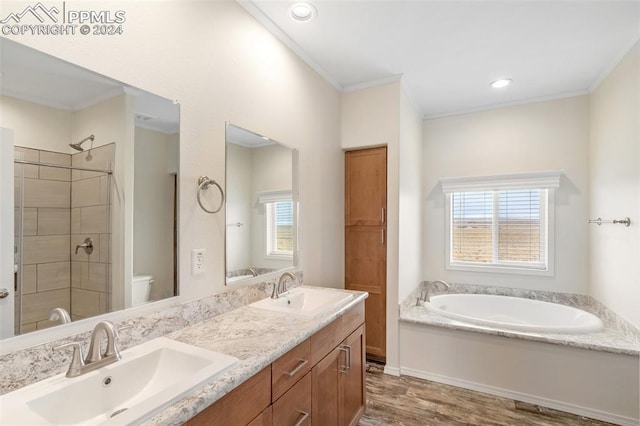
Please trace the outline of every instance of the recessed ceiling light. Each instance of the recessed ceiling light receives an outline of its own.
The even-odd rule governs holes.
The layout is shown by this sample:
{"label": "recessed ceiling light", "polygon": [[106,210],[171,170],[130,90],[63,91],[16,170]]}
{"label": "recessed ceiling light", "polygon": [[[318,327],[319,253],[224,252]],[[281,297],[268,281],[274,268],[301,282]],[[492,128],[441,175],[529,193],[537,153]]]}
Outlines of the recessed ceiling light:
{"label": "recessed ceiling light", "polygon": [[308,21],[312,19],[317,15],[317,11],[314,6],[308,3],[295,3],[290,7],[289,11],[291,16],[294,20],[301,21]]}
{"label": "recessed ceiling light", "polygon": [[494,81],[490,83],[490,86],[494,88],[503,88],[511,84],[512,83],[512,79],[506,78],[504,79],[499,79]]}

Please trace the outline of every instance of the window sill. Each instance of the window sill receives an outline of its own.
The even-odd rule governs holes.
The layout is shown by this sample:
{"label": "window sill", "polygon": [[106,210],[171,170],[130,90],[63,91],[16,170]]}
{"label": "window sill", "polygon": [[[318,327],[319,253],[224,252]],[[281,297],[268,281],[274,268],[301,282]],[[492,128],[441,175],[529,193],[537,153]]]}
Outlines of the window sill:
{"label": "window sill", "polygon": [[551,268],[543,269],[539,269],[516,267],[493,265],[478,265],[459,263],[447,263],[446,268],[447,270],[471,272],[506,274],[538,276],[553,276],[553,271]]}

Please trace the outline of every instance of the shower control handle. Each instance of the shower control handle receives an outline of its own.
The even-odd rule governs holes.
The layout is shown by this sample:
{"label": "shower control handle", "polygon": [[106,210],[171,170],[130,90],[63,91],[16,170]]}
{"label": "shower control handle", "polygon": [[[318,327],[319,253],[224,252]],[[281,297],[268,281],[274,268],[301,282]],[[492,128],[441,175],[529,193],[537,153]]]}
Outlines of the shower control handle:
{"label": "shower control handle", "polygon": [[0,288],[0,299],[4,299],[4,298],[8,297],[9,293],[9,292],[6,288],[2,288],[1,290]]}
{"label": "shower control handle", "polygon": [[79,248],[83,248],[86,254],[88,255],[92,254],[93,250],[93,241],[90,237],[86,237],[83,243],[84,244],[76,245],[75,252],[77,256]]}

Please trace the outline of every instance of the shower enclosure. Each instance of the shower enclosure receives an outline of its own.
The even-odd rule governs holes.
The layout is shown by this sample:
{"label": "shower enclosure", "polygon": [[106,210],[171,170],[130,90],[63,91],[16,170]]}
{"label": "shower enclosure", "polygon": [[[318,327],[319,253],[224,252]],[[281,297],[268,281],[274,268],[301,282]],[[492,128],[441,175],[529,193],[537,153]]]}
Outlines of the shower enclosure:
{"label": "shower enclosure", "polygon": [[14,268],[15,310],[14,327],[16,335],[53,326],[65,321],[64,311],[68,312],[72,321],[109,312],[111,305],[111,205],[112,169],[115,147],[113,143],[85,151],[81,146],[84,141],[94,139],[92,134],[79,143],[70,145],[79,152],[73,154],[14,146],[14,188],[15,222]]}

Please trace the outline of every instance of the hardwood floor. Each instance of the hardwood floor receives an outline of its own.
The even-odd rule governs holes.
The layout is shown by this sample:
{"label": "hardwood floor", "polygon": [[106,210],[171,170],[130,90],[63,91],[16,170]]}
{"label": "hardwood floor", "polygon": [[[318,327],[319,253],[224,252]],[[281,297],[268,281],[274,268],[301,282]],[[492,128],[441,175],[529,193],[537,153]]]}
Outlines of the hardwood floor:
{"label": "hardwood floor", "polygon": [[548,426],[601,426],[610,424],[604,422],[541,407],[539,412],[533,412],[517,409],[513,400],[406,376],[396,377],[383,374],[383,366],[368,362],[366,378],[367,408],[358,426],[385,426],[389,425],[400,426],[455,425]]}

